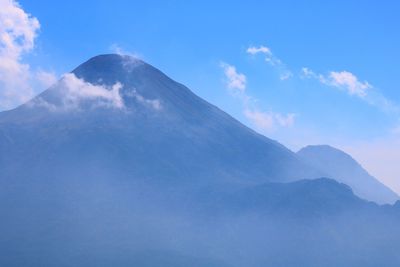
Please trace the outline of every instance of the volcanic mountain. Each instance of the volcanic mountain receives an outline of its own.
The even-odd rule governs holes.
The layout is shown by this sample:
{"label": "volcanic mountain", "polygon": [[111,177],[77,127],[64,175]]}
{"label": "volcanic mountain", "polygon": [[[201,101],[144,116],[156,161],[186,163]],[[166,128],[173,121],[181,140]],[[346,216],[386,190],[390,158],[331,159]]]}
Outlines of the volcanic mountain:
{"label": "volcanic mountain", "polygon": [[148,180],[165,183],[207,183],[221,181],[229,181],[237,183],[254,184],[267,181],[284,182],[307,178],[317,178],[319,173],[299,159],[297,155],[280,144],[261,135],[244,126],[224,112],[193,94],[188,88],[172,80],[155,68],[140,60],[128,56],[112,55],[102,55],[90,59],[70,73],[65,75],[60,81],[31,101],[15,109],[0,114],[0,172],[1,177],[11,176],[24,178],[31,177],[75,177],[89,175]]}

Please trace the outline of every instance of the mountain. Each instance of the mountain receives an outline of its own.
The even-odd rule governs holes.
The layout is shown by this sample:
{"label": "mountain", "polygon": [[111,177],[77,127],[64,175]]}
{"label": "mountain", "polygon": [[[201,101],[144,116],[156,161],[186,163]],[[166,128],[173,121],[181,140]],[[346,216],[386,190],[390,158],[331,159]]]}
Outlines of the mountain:
{"label": "mountain", "polygon": [[59,82],[31,101],[13,110],[0,113],[0,149],[7,152],[0,155],[0,176],[34,177],[76,177],[84,175],[111,176],[124,177],[128,179],[139,179],[172,184],[176,182],[205,183],[220,181],[234,181],[239,184],[254,184],[270,181],[291,181],[303,178],[317,178],[319,173],[299,159],[297,155],[278,143],[252,131],[222,111],[193,94],[188,88],[172,80],[158,70],[142,61],[131,57],[115,55],[101,55],[91,59],[63,77]]}
{"label": "mountain", "polygon": [[27,103],[13,110],[0,112],[0,266],[16,267],[45,266],[83,267],[138,266],[154,267],[163,266],[289,267],[308,266],[397,267],[400,263],[399,251],[400,247],[400,201],[393,205],[380,205],[360,199],[347,185],[328,178],[321,178],[323,173],[280,144],[254,132],[222,111],[193,94],[188,88],[172,80],[158,70],[142,61],[131,57],[116,55],[102,55],[91,59],[66,75],[53,86]]}
{"label": "mountain", "polygon": [[393,203],[399,200],[399,196],[394,192],[368,173],[360,164],[349,155],[342,151],[327,145],[317,145],[313,146],[307,146],[296,153],[305,161],[312,166],[328,175],[328,176],[348,185],[353,189],[354,193],[362,198],[382,204],[387,203]]}

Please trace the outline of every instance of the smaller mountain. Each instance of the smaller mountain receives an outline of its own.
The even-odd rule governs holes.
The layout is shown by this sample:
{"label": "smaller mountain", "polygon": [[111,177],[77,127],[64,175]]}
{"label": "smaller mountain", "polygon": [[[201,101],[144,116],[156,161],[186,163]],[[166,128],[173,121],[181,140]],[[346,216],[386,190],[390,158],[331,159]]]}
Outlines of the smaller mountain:
{"label": "smaller mountain", "polygon": [[307,163],[334,179],[351,187],[356,195],[367,200],[373,201],[379,204],[392,204],[398,200],[399,200],[399,196],[377,179],[369,174],[361,165],[348,154],[336,148],[326,145],[311,145],[303,148],[297,152],[298,156],[302,158]]}

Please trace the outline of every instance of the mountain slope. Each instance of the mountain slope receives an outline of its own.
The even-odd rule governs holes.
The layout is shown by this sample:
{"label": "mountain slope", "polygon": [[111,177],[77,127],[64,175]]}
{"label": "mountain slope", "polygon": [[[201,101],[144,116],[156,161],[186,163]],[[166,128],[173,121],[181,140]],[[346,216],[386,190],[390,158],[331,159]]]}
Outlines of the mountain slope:
{"label": "mountain slope", "polygon": [[325,145],[319,145],[317,146],[308,146],[302,149],[297,153],[301,158],[312,166],[327,174],[330,177],[348,185],[353,189],[354,193],[362,198],[379,203],[395,203],[400,197],[390,189],[381,183],[374,177],[369,174],[366,170],[349,155],[344,152],[332,147]]}

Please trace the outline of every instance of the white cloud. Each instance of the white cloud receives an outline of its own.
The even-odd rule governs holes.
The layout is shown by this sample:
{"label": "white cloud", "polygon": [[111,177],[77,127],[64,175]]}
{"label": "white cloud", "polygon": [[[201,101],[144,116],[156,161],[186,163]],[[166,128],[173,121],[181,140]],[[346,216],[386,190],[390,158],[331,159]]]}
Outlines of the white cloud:
{"label": "white cloud", "polygon": [[230,65],[226,63],[222,63],[220,64],[224,71],[226,79],[227,79],[227,85],[229,89],[238,90],[241,92],[244,92],[246,88],[246,77],[243,73],[238,73],[235,66]]}
{"label": "white cloud", "polygon": [[41,85],[45,88],[47,88],[56,83],[57,81],[57,77],[55,73],[40,70],[36,72],[36,78]]}
{"label": "white cloud", "polygon": [[142,56],[135,52],[128,51],[120,46],[119,44],[115,43],[113,43],[109,48],[110,51],[116,54],[123,56],[127,56],[132,57],[138,59],[142,58]]}
{"label": "white cloud", "polygon": [[115,43],[111,45],[109,49],[114,53],[120,55],[125,55],[129,52],[126,51],[117,44]]}
{"label": "white cloud", "polygon": [[346,71],[342,71],[338,72],[334,71],[329,72],[327,75],[319,74],[313,71],[308,68],[304,67],[301,71],[301,77],[303,78],[314,79],[318,81],[322,84],[342,90],[346,92],[347,94],[359,97],[361,99],[368,104],[377,108],[389,114],[400,115],[400,107],[395,103],[385,97],[378,89],[374,87],[366,81],[363,82],[359,80],[357,76],[350,72]]}
{"label": "white cloud", "polygon": [[265,131],[269,131],[274,128],[274,119],[272,114],[259,111],[255,110],[245,109],[244,114],[248,120],[250,120],[257,128]]}
{"label": "white cloud", "polygon": [[122,57],[123,59],[122,63],[126,71],[130,72],[134,70],[136,67],[140,66],[145,63],[140,59],[143,59],[141,55],[135,52],[131,52],[124,49],[119,45],[115,43],[114,42],[109,48],[111,52],[116,54]]}
{"label": "white cloud", "polygon": [[329,73],[330,83],[333,86],[345,88],[350,95],[356,95],[360,97],[365,97],[368,89],[372,88],[372,86],[367,82],[360,82],[357,77],[353,74],[347,71],[335,72],[333,71]]}
{"label": "white cloud", "polygon": [[[264,112],[259,109],[256,104],[259,101],[251,96],[246,92],[246,77],[243,73],[238,73],[235,66],[230,65],[226,63],[221,63],[227,81],[226,85],[232,95],[239,98],[242,102],[243,108],[243,114],[250,122],[257,129],[263,132],[263,133],[267,133],[279,127],[289,127],[293,125],[295,120],[295,114],[290,113],[286,115],[270,111],[268,112]],[[259,50],[263,50],[262,48],[258,48]]]}
{"label": "white cloud", "polygon": [[133,89],[128,93],[125,95],[128,97],[132,97],[134,98],[140,103],[150,107],[157,111],[162,109],[161,101],[158,99],[147,99],[141,95],[135,90],[137,89]]}
{"label": "white cloud", "polygon": [[29,72],[30,66],[21,62],[22,55],[32,50],[34,46],[34,40],[40,27],[38,20],[25,12],[15,1],[9,0],[0,0],[0,83],[1,87],[0,96],[0,105],[4,108],[9,108],[16,102],[20,102],[28,100],[32,96],[33,91],[29,84],[30,74]]}
{"label": "white cloud", "polygon": [[344,90],[350,95],[355,95],[361,98],[365,98],[368,94],[368,90],[374,88],[367,81],[361,82],[353,73],[346,71],[332,71],[327,75],[318,74],[313,71],[309,69],[304,67],[302,70],[302,76],[305,78],[313,78],[326,85],[334,87],[340,89]]}
{"label": "white cloud", "polygon": [[275,57],[272,52],[271,49],[265,46],[258,46],[260,47],[250,46],[246,51],[247,53],[252,55],[263,54],[265,57],[265,61],[274,66],[282,65],[282,64],[281,60]]}
{"label": "white cloud", "polygon": [[50,90],[59,90],[58,93],[59,100],[55,102],[49,102],[42,98],[35,98],[33,102],[29,103],[33,106],[38,106],[46,108],[50,111],[80,111],[84,108],[105,108],[126,109],[125,103],[123,97],[130,98],[134,98],[140,104],[158,111],[162,109],[161,101],[157,99],[147,99],[141,95],[133,87],[130,91],[123,92],[123,96],[121,90],[124,86],[118,82],[111,86],[109,86],[98,84],[94,84],[87,82],[83,79],[77,77],[72,73],[66,73],[61,79],[57,86]]}
{"label": "white cloud", "polygon": [[286,80],[292,77],[294,75],[290,72],[288,71],[283,73],[281,73],[279,78],[281,79],[279,80]]}
{"label": "white cloud", "polygon": [[61,79],[56,88],[50,90],[58,90],[60,103],[51,103],[42,98],[37,98],[30,104],[33,106],[39,106],[44,107],[51,111],[70,111],[68,110],[80,111],[82,105],[89,104],[91,108],[104,107],[121,109],[125,107],[124,102],[120,94],[120,90],[123,86],[118,82],[111,86],[110,87],[102,85],[95,85],[87,82],[77,77],[72,73],[66,73]]}
{"label": "white cloud", "polygon": [[279,113],[271,112],[264,112],[259,110],[253,109],[254,110],[249,109],[245,109],[244,114],[249,121],[255,126],[255,128],[263,132],[264,133],[268,133],[274,130],[278,127],[289,127],[293,126],[295,119],[295,114],[291,113],[284,115]]}
{"label": "white cloud", "polygon": [[120,94],[120,89],[123,87],[121,83],[117,82],[113,86],[109,87],[101,85],[95,85],[87,82],[82,79],[77,78],[73,73],[69,73],[64,75],[61,81],[60,85],[64,91],[63,99],[64,103],[64,107],[71,108],[79,108],[80,102],[87,100],[97,100],[96,105],[101,106],[119,108],[123,108],[124,104],[123,100]]}
{"label": "white cloud", "polygon": [[32,72],[30,66],[22,61],[22,57],[26,54],[32,51],[37,34],[40,28],[39,22],[36,18],[25,12],[17,2],[12,0],[0,0],[0,89],[0,109],[9,109],[28,100],[34,95],[36,90],[31,85],[37,81],[40,82],[44,80],[44,71],[40,72],[38,78],[35,72]]}
{"label": "white cloud", "polygon": [[254,47],[250,47],[246,50],[247,52],[248,53],[254,55],[260,53],[266,54],[268,55],[272,55],[271,51],[268,47],[264,46],[255,47],[253,46]]}
{"label": "white cloud", "polygon": [[257,46],[251,46],[245,51],[249,54],[254,55],[260,54],[264,55],[265,59],[266,62],[272,66],[277,69],[280,74],[279,75],[280,80],[286,80],[292,77],[293,75],[292,73],[280,59],[275,56],[272,52],[270,48],[260,45],[262,46],[255,47]]}
{"label": "white cloud", "polygon": [[0,21],[2,22],[0,25],[2,45],[2,52],[6,51],[14,57],[18,57],[23,51],[28,51],[32,49],[34,45],[34,40],[37,34],[37,31],[40,27],[39,21],[34,17],[27,13],[22,9],[18,3],[12,0],[0,0]]}
{"label": "white cloud", "polygon": [[314,79],[318,81],[323,84],[327,85],[331,85],[330,83],[324,75],[315,73],[314,71],[306,67],[303,67],[301,70],[301,78]]}
{"label": "white cloud", "polygon": [[296,114],[292,113],[291,113],[284,115],[277,113],[274,114],[275,119],[278,123],[281,126],[285,127],[289,127],[293,126],[295,120]]}
{"label": "white cloud", "polygon": [[301,72],[304,78],[314,78],[318,76],[313,72],[313,71],[306,67],[303,67],[301,70]]}

